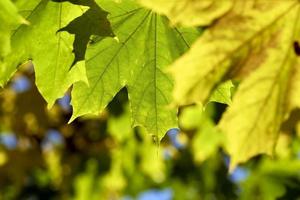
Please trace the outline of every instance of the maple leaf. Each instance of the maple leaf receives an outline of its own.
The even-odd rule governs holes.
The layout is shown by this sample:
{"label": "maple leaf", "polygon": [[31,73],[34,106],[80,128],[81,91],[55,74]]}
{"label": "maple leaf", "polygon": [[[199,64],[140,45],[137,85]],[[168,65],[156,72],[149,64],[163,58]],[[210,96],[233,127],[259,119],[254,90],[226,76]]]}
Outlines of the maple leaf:
{"label": "maple leaf", "polygon": [[[65,92],[74,82],[81,81],[87,82],[85,71],[85,66],[80,62],[73,68],[69,71],[70,67],[74,64],[74,60],[81,60],[77,53],[75,58],[72,52],[72,45],[74,40],[73,36],[66,32],[57,32],[74,20],[79,20],[85,17],[85,13],[86,7],[72,4],[68,2],[62,3],[58,3],[53,1],[35,0],[29,2],[24,0],[18,0],[14,2],[19,9],[20,14],[28,21],[31,22],[29,26],[22,25],[15,27],[11,34],[12,51],[4,60],[5,65],[1,67],[0,84],[4,85],[16,70],[17,66],[31,59],[35,67],[36,83],[40,92],[47,101],[49,106],[53,105],[56,99],[62,96]],[[106,11],[98,10],[98,14],[103,16],[107,15]],[[76,43],[78,34],[75,37],[75,44]],[[75,4],[81,3],[76,1]],[[109,35],[112,34],[105,32]],[[84,52],[83,44],[82,46]]]}
{"label": "maple leaf", "polygon": [[171,72],[175,80],[174,100],[177,104],[182,105],[198,102],[205,103],[215,88],[224,81],[230,79],[235,79],[241,82],[233,99],[232,104],[225,113],[218,127],[228,136],[227,149],[232,158],[231,165],[232,169],[239,162],[244,162],[253,156],[262,153],[272,155],[280,130],[281,123],[287,118],[291,110],[299,106],[299,90],[299,81],[294,77],[299,77],[299,58],[294,50],[294,41],[298,41],[300,33],[299,15],[300,3],[296,0],[278,1],[250,0],[248,1],[235,1],[233,8],[206,30],[204,34],[193,44],[190,51],[175,62],[171,68]]}
{"label": "maple leaf", "polygon": [[106,106],[120,89],[126,86],[128,90],[134,126],[139,125],[146,127],[147,131],[161,139],[169,128],[176,126],[177,110],[173,108],[168,108],[171,101],[171,93],[173,86],[173,80],[164,71],[165,67],[187,50],[192,41],[199,35],[197,29],[187,29],[169,28],[169,22],[167,19],[139,6],[131,0],[125,0],[120,3],[113,2],[109,0],[101,0],[98,4],[110,13],[109,17],[115,34],[118,39],[106,38],[94,38],[94,42],[88,47],[86,55],[86,66],[89,85],[78,83],[74,84],[72,95],[73,115],[71,121],[79,116],[87,114],[99,114]]}

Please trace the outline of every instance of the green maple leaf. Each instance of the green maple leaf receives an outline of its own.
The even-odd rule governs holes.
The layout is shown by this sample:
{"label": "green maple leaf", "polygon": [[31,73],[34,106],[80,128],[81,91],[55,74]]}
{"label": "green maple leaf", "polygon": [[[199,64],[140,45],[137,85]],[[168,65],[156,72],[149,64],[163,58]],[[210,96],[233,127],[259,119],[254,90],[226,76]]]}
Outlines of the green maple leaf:
{"label": "green maple leaf", "polygon": [[176,118],[177,110],[170,107],[171,100],[171,92],[173,88],[173,80],[164,71],[165,67],[189,48],[189,44],[199,35],[197,29],[184,29],[170,28],[168,19],[160,16],[139,6],[131,0],[125,0],[120,3],[113,2],[109,0],[101,0],[98,4],[110,13],[109,19],[112,24],[113,30],[117,37],[116,39],[106,38],[94,38],[94,42],[88,47],[86,57],[86,63],[87,75],[89,82],[89,86],[83,83],[76,83],[73,88],[72,95],[73,115],[71,121],[79,116],[86,114],[99,114],[106,106],[120,89],[126,86],[128,89],[133,121],[133,126],[140,125],[145,126],[148,132],[157,136],[160,140],[169,128],[177,126]]}
{"label": "green maple leaf", "polygon": [[[18,64],[31,60],[35,66],[36,83],[39,90],[50,106],[54,103],[57,98],[61,97],[64,93],[74,82],[81,81],[87,82],[84,65],[80,62],[71,70],[69,70],[74,60],[76,59],[72,52],[72,45],[74,41],[74,36],[66,32],[57,32],[74,20],[79,20],[84,14],[87,7],[72,4],[68,2],[63,3],[59,3],[48,0],[33,0],[29,2],[24,0],[18,0],[14,3],[19,9],[21,15],[31,24],[27,26],[23,25],[15,27],[11,35],[12,51],[4,60],[4,66],[1,66],[0,83],[3,86],[15,71]],[[103,10],[103,19],[107,14]],[[108,20],[106,25],[109,25]],[[109,36],[111,33],[107,33]]]}
{"label": "green maple leaf", "polygon": [[236,1],[233,8],[217,21],[195,42],[190,51],[174,63],[171,69],[175,82],[174,99],[177,104],[182,105],[197,102],[205,103],[210,97],[213,90],[225,80],[234,79],[241,81],[232,103],[220,122],[219,127],[228,137],[227,149],[232,157],[231,167],[260,153],[265,153],[272,155],[280,130],[281,123],[288,118],[290,111],[299,106],[299,74],[299,57],[294,51],[293,43],[299,40],[300,32],[300,2],[295,0],[269,2],[262,0]]}

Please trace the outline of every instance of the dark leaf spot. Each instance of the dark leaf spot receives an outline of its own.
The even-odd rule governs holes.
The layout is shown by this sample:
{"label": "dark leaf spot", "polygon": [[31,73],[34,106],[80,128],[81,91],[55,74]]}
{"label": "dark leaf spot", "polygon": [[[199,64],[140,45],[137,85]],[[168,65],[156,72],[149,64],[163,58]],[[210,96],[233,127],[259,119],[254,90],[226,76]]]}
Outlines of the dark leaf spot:
{"label": "dark leaf spot", "polygon": [[294,47],[295,54],[298,56],[300,56],[300,46],[298,41],[294,41],[293,45]]}

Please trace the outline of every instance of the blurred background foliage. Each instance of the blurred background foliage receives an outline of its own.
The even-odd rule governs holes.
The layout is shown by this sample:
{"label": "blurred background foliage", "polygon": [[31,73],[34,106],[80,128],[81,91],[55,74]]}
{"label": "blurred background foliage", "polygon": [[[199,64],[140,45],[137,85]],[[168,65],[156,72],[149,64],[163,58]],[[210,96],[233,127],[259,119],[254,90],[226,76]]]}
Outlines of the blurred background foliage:
{"label": "blurred background foliage", "polygon": [[32,65],[28,64],[23,66],[7,86],[0,92],[0,199],[7,200],[13,199],[44,200],[50,199],[101,200],[217,200],[230,199],[261,200],[284,199],[300,199],[300,149],[299,130],[289,130],[289,123],[298,123],[296,113],[284,124],[276,149],[276,155],[272,158],[264,156],[258,156],[230,172],[228,168],[230,159],[222,149],[226,143],[226,139],[222,133],[218,131],[216,125],[225,109],[226,105],[211,102],[204,108],[196,105],[180,108],[179,113],[179,120],[180,130],[175,127],[168,132],[159,145],[152,136],[146,134],[142,128],[131,128],[130,112],[126,89],[121,90],[101,116],[86,116],[68,124],[72,110],[69,93],[57,101],[51,109],[47,109],[46,104],[35,86]]}

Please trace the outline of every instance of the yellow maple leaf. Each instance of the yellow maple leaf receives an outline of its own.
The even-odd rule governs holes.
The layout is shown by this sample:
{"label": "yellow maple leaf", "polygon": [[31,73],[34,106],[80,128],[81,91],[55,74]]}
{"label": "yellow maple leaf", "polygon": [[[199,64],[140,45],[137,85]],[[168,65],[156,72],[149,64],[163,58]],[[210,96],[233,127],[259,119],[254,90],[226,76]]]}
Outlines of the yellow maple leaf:
{"label": "yellow maple leaf", "polygon": [[183,105],[198,102],[205,103],[215,88],[224,81],[230,79],[238,79],[241,83],[233,99],[233,103],[225,113],[218,127],[228,136],[228,144],[226,148],[232,159],[231,168],[258,154],[265,153],[272,155],[280,130],[281,123],[288,117],[290,111],[300,105],[299,94],[300,85],[299,80],[299,57],[294,50],[294,42],[299,40],[300,32],[300,4],[298,0],[278,0],[274,1],[258,0],[249,0],[247,1],[235,1],[233,8],[209,27],[187,53],[174,63],[170,70],[175,80],[174,99],[176,104]]}

